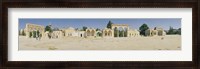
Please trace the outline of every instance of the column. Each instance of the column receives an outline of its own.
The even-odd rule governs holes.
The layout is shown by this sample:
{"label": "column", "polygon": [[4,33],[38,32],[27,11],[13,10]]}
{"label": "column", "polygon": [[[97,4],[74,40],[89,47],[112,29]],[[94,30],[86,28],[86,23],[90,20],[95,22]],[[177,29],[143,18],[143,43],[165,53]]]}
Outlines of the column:
{"label": "column", "polygon": [[119,37],[119,30],[117,30],[117,37]]}
{"label": "column", "polygon": [[123,32],[122,37],[124,37],[124,33],[125,33],[123,29],[122,32],[122,34]]}

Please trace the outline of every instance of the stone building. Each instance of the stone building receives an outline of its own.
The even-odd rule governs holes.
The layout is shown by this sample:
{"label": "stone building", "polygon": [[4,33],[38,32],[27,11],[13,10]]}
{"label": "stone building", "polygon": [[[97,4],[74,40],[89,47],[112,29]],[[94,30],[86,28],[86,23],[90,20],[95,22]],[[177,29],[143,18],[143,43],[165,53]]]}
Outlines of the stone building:
{"label": "stone building", "polygon": [[50,38],[50,34],[49,31],[45,31],[47,32],[42,33],[42,38],[45,39]]}
{"label": "stone building", "polygon": [[76,30],[76,31],[72,33],[72,37],[85,37],[85,31],[80,31]]}
{"label": "stone building", "polygon": [[87,37],[85,35],[85,31],[79,31],[75,32],[78,33],[78,37]]}
{"label": "stone building", "polygon": [[102,37],[114,37],[114,30],[106,28],[104,29],[103,29],[102,33]]}
{"label": "stone building", "polygon": [[25,29],[24,30],[27,37],[31,36],[30,35],[30,33],[32,33],[34,31],[39,31],[41,35],[43,33],[44,33],[45,28],[44,27],[44,26],[39,25],[35,24],[27,23]]}
{"label": "stone building", "polygon": [[71,37],[75,35],[73,33],[77,32],[76,31],[73,27],[69,27],[69,28],[62,30],[64,31],[64,35],[67,37]]}
{"label": "stone building", "polygon": [[82,31],[76,30],[72,27],[68,27],[70,28],[64,29],[62,30],[64,34],[65,37],[85,37],[85,31]]}
{"label": "stone building", "polygon": [[127,24],[112,24],[111,27],[112,30],[114,30],[114,33],[112,34],[116,33],[116,36],[114,37],[120,37],[120,31],[123,31],[122,36],[123,37],[127,37],[127,32],[129,29],[129,25]]}
{"label": "stone building", "polygon": [[136,37],[140,36],[140,32],[138,30],[134,30],[130,29],[129,28],[127,37]]}
{"label": "stone building", "polygon": [[[55,38],[72,37],[135,37],[140,36],[140,32],[137,30],[135,30],[129,29],[129,25],[125,24],[111,24],[111,28],[106,28],[102,30],[98,30],[97,28],[97,30],[93,28],[89,28],[84,31],[76,30],[76,29],[72,27],[68,27],[67,29],[63,29],[61,30],[57,28],[53,29],[53,31],[51,33],[47,31],[45,33],[45,28],[44,26],[28,23],[27,23],[25,28],[24,30],[22,28],[19,32],[19,34],[22,34],[22,31],[24,31],[26,35],[28,37],[29,37],[31,33],[33,36],[33,33],[31,32],[39,31],[39,34],[36,35],[41,35],[41,37],[46,38]],[[158,27],[153,28],[155,29],[149,29],[145,31],[145,35],[148,36],[162,36],[166,35],[166,32],[162,29],[164,28]],[[50,25],[49,25],[50,27],[52,26]]]}
{"label": "stone building", "polygon": [[49,39],[54,38],[63,38],[64,36],[64,35],[63,31],[59,30],[57,31],[52,31],[51,33],[48,31],[46,31],[46,32],[42,34],[42,38],[51,38]]}
{"label": "stone building", "polygon": [[165,36],[166,34],[166,33],[163,29],[159,27],[155,27],[154,29],[149,29],[145,31],[145,35],[148,36]]}
{"label": "stone building", "polygon": [[54,31],[51,33],[51,37],[54,38],[60,38],[64,37],[64,33],[63,32],[59,30],[60,31]]}
{"label": "stone building", "polygon": [[103,35],[102,31],[101,30],[97,30],[99,31],[96,31],[96,37],[102,37]]}
{"label": "stone building", "polygon": [[92,28],[88,28],[90,29],[86,29],[85,33],[86,35],[86,37],[96,37],[96,29]]}
{"label": "stone building", "polygon": [[162,29],[164,28],[158,27],[156,27],[153,29],[158,31],[158,36],[162,36],[166,35],[166,32]]}
{"label": "stone building", "polygon": [[19,34],[21,36],[25,36],[26,34],[24,30],[25,29],[20,29]]}
{"label": "stone building", "polygon": [[158,31],[153,29],[149,29],[145,31],[145,36],[157,36],[158,32]]}

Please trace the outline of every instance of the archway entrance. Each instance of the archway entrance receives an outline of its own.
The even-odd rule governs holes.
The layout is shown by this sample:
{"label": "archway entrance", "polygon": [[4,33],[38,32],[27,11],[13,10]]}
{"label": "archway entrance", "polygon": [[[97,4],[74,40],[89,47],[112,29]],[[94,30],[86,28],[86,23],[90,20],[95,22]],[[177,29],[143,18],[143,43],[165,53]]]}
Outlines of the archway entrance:
{"label": "archway entrance", "polygon": [[129,28],[127,24],[112,24],[112,27],[111,27],[114,31],[114,37],[127,37],[128,33],[129,32],[127,32]]}

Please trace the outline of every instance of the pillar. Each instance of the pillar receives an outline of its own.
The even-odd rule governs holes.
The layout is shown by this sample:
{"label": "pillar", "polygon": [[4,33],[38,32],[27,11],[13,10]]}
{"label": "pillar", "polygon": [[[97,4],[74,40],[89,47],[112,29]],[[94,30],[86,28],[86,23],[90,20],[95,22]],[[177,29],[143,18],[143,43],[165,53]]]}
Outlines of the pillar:
{"label": "pillar", "polygon": [[117,30],[117,37],[119,37],[119,30]]}
{"label": "pillar", "polygon": [[122,35],[123,38],[124,36],[124,30],[121,32],[123,32]]}

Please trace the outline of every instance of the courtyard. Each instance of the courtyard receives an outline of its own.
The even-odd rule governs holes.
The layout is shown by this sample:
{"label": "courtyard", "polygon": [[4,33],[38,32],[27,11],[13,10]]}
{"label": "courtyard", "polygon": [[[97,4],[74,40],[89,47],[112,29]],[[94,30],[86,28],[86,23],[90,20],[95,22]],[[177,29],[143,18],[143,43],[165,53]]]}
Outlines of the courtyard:
{"label": "courtyard", "polygon": [[89,38],[71,37],[66,37],[55,39],[45,39],[37,40],[34,38],[26,38],[26,36],[19,36],[19,50],[181,50],[181,35],[167,35],[165,36],[144,37],[135,37],[129,38],[125,37],[113,38]]}

